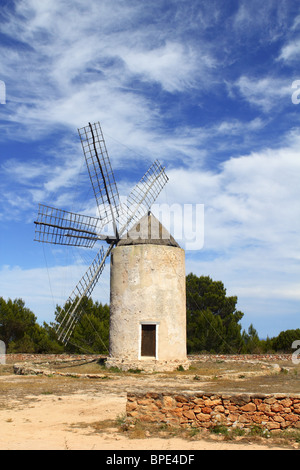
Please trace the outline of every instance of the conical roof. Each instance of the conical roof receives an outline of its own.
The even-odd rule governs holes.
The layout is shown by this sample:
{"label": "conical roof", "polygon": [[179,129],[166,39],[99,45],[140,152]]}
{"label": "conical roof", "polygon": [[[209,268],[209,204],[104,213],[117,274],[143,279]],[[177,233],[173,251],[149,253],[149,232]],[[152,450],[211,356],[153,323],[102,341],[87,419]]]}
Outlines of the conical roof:
{"label": "conical roof", "polygon": [[121,238],[117,244],[117,246],[134,245],[148,244],[166,246],[172,246],[180,248],[179,244],[176,241],[172,236],[156,217],[149,211],[146,215],[142,217],[138,223],[137,223],[123,236]]}

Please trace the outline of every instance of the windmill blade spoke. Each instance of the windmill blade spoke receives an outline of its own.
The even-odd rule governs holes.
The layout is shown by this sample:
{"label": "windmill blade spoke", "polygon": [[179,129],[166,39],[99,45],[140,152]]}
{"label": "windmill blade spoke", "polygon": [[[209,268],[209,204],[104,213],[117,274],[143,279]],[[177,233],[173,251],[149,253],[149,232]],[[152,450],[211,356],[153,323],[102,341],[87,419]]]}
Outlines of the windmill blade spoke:
{"label": "windmill blade spoke", "polygon": [[77,323],[81,318],[83,311],[83,300],[90,297],[95,286],[99,279],[99,278],[103,271],[106,259],[109,255],[113,247],[114,243],[113,242],[105,253],[102,246],[92,263],[71,294],[66,304],[69,306],[58,321],[56,331],[59,340],[60,340],[65,344],[67,343]]}
{"label": "windmill blade spoke", "polygon": [[100,218],[103,226],[111,222],[115,225],[115,220],[119,214],[119,206],[120,204],[118,191],[104,139],[100,123],[91,124],[78,130],[90,178],[93,188],[98,208]]}
{"label": "windmill blade spoke", "polygon": [[129,229],[131,224],[138,221],[151,207],[151,206],[155,201],[163,188],[168,181],[168,177],[165,173],[165,168],[161,166],[160,162],[156,160],[137,184],[130,193],[126,201],[124,215],[119,218],[119,222],[121,225],[119,232],[120,237]]}
{"label": "windmill blade spoke", "polygon": [[103,238],[98,233],[98,229],[99,219],[97,218],[78,214],[55,208],[41,204],[39,204],[38,216],[35,222],[35,241],[54,244],[76,246],[93,247],[96,241]]}

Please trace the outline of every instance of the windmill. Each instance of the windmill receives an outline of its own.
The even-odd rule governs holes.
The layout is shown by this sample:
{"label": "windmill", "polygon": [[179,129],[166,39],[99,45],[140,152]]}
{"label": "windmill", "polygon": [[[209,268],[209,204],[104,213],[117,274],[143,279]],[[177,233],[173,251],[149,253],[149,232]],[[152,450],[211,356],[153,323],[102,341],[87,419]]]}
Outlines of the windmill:
{"label": "windmill", "polygon": [[[68,343],[76,325],[83,313],[83,299],[91,296],[93,290],[100,278],[107,259],[121,238],[129,231],[133,224],[137,223],[150,209],[168,180],[165,171],[157,159],[151,166],[129,194],[125,203],[121,204],[116,182],[114,176],[103,135],[100,123],[89,124],[78,130],[88,171],[95,197],[99,216],[95,217],[79,214],[56,208],[43,204],[39,204],[38,216],[35,222],[35,241],[54,244],[92,248],[98,242],[107,242],[109,246],[106,250],[101,246],[96,256],[86,272],[76,286],[66,303],[68,307],[60,318],[55,327],[58,339],[64,344]],[[104,228],[111,223],[113,230],[113,236],[108,236],[101,234]]]}

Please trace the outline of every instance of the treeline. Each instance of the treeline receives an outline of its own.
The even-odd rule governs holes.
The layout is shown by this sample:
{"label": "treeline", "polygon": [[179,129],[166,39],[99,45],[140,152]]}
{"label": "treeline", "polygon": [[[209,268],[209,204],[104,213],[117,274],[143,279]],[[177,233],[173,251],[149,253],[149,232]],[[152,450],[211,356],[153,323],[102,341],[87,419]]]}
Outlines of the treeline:
{"label": "treeline", "polygon": [[[236,296],[227,296],[225,287],[221,281],[214,281],[208,276],[202,276],[198,277],[190,273],[186,278],[187,308],[187,348],[189,354],[203,353],[220,354],[259,354],[277,352],[293,353],[292,344],[295,340],[300,340],[300,329],[282,331],[277,337],[260,339],[253,325],[249,327],[247,332],[241,328],[240,322],[244,314],[236,308],[238,300]],[[6,353],[32,353],[36,354],[85,353],[107,354],[109,346],[109,306],[96,302],[91,299],[85,299],[83,316],[77,325],[67,346],[63,345],[57,341],[53,323],[38,325],[36,316],[30,309],[26,308],[23,299],[5,300],[0,296],[0,339],[6,344]],[[63,311],[62,307],[57,306],[54,318],[60,318]]]}
{"label": "treeline", "polygon": [[213,354],[262,354],[276,352],[284,352],[289,353],[293,352],[292,347],[293,340],[300,340],[300,329],[283,331],[276,337],[263,339],[259,339],[258,334],[253,325],[251,324],[247,331],[242,330],[240,322],[244,315],[242,312],[236,309],[238,298],[235,296],[227,296],[225,287],[221,281],[214,281],[208,276],[202,276],[198,277],[193,274],[189,274],[186,279],[187,315],[187,346],[189,354],[196,353],[207,352]]}
{"label": "treeline", "polygon": [[[69,343],[65,346],[57,340],[54,323],[47,324],[45,321],[42,326],[37,323],[37,319],[33,312],[26,308],[23,300],[19,299],[6,301],[0,297],[0,339],[6,344],[6,353],[60,354],[63,353],[86,353],[107,354],[108,350],[109,332],[109,307],[97,302],[93,303],[92,299],[85,299],[85,312],[80,321],[76,326]],[[57,306],[55,314],[55,318],[59,316],[62,311],[61,307]]]}

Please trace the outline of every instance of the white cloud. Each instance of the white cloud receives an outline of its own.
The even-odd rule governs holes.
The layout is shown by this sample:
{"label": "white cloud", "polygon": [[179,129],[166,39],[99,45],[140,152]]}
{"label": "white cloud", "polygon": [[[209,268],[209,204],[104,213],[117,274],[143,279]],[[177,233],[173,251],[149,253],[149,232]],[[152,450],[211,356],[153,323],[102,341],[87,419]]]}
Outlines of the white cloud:
{"label": "white cloud", "polygon": [[[64,305],[73,290],[87,269],[89,265],[75,264],[64,266],[47,267],[47,263],[53,258],[49,250],[47,256],[44,267],[27,269],[16,266],[2,266],[0,270],[0,281],[5,300],[10,299],[22,298],[25,302],[27,307],[30,308],[37,317],[39,323],[45,321],[48,323],[55,321],[54,314],[56,305]],[[109,303],[109,260],[106,267],[101,276],[101,282],[96,287],[93,292],[92,298],[103,303]],[[65,260],[68,258],[68,253],[64,249],[56,259]]]}
{"label": "white cloud", "polygon": [[242,299],[264,299],[266,311],[268,302],[295,300],[300,298],[299,280],[300,276],[300,242],[299,238],[300,228],[300,208],[298,202],[300,198],[299,176],[300,172],[299,139],[292,135],[288,145],[279,149],[270,149],[227,160],[221,167],[218,173],[203,170],[191,171],[183,169],[169,171],[170,183],[166,189],[168,202],[173,203],[203,203],[205,207],[204,232],[204,248],[197,253],[187,252],[187,272],[193,271],[197,275],[205,274],[222,281],[232,294]]}
{"label": "white cloud", "polygon": [[292,26],[291,29],[293,31],[297,30],[300,25],[300,15],[297,15],[295,18]]}
{"label": "white cloud", "polygon": [[207,53],[203,53],[192,48],[179,43],[166,42],[162,47],[143,51],[127,49],[120,52],[120,56],[125,62],[128,68],[132,73],[144,76],[146,81],[154,81],[160,83],[164,89],[171,92],[184,90],[191,87],[198,86],[198,81],[202,74],[206,74],[215,67],[215,60]]}
{"label": "white cloud", "polygon": [[250,121],[246,121],[242,122],[236,119],[225,121],[220,122],[214,126],[215,131],[219,134],[240,135],[244,131],[248,130],[248,131],[255,131],[262,128],[267,124],[260,117],[256,117]]}
{"label": "white cloud", "polygon": [[17,160],[12,158],[12,159],[7,160],[1,165],[1,169],[4,175],[5,175],[13,180],[18,183],[22,183],[29,182],[34,179],[41,177],[50,168],[43,162],[28,162]]}
{"label": "white cloud", "polygon": [[267,113],[274,109],[281,107],[282,103],[289,104],[291,95],[291,81],[279,78],[268,77],[256,79],[245,76],[241,76],[238,80],[235,85],[241,95],[251,104],[261,109]]}
{"label": "white cloud", "polygon": [[255,37],[255,41],[274,42],[283,35],[290,26],[289,9],[289,1],[274,2],[273,0],[266,0],[262,2],[259,0],[251,0],[251,3],[247,0],[240,0],[238,3],[238,8],[233,18],[232,27],[237,30],[240,34],[237,40],[243,41],[250,36]]}
{"label": "white cloud", "polygon": [[2,199],[6,209],[4,214],[7,219],[19,218],[22,213],[25,218],[25,209],[29,210],[36,209],[36,203],[49,201],[49,205],[55,205],[62,201],[70,203],[74,198],[78,190],[78,181],[83,185],[88,178],[87,174],[82,174],[83,158],[80,148],[76,149],[77,154],[72,152],[74,146],[71,142],[69,147],[67,142],[61,142],[57,149],[43,150],[40,159],[28,160],[7,159],[1,166],[2,178],[1,187]]}
{"label": "white cloud", "polygon": [[283,47],[280,54],[278,58],[278,60],[282,60],[286,62],[290,62],[295,60],[299,60],[300,54],[300,39],[296,39],[296,40],[290,42]]}
{"label": "white cloud", "polygon": [[[164,18],[157,18],[158,25],[146,24],[147,10],[138,1],[130,6],[120,2],[110,4],[106,2],[87,3],[77,2],[44,2],[19,0],[16,4],[16,11],[3,26],[3,32],[23,43],[22,50],[1,47],[2,64],[10,101],[10,121],[18,125],[18,136],[24,135],[28,138],[35,138],[61,126],[72,128],[85,124],[88,120],[105,119],[109,130],[111,122],[115,129],[131,130],[138,125],[140,129],[148,129],[160,120],[159,107],[136,91],[136,79],[146,88],[151,83],[157,84],[169,92],[185,91],[193,87],[205,89],[212,86],[212,73],[217,65],[211,48],[203,42],[200,46],[182,39],[180,30],[159,27]],[[180,21],[176,18],[176,24],[180,25]],[[11,132],[16,134],[13,126]]]}

